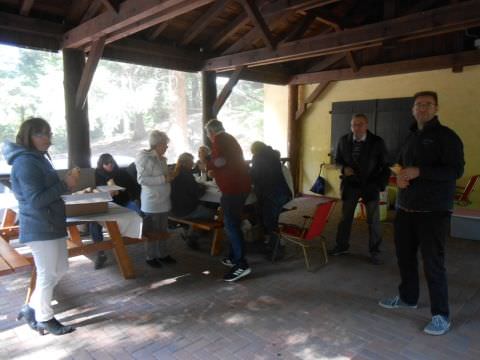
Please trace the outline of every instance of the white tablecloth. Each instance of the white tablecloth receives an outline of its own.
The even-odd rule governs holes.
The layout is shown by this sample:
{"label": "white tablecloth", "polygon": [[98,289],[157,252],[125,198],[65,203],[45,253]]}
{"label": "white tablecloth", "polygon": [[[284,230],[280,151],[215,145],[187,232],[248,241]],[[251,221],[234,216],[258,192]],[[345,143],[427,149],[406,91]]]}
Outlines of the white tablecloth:
{"label": "white tablecloth", "polygon": [[[217,203],[219,204],[220,203],[220,199],[222,194],[215,182],[210,181],[206,182],[200,181],[198,181],[206,186],[206,191],[205,193],[199,200],[207,202]],[[248,205],[252,204],[256,202],[256,198],[254,193],[252,191],[247,198],[245,204]]]}
{"label": "white tablecloth", "polygon": [[111,202],[110,201],[108,212],[100,214],[85,215],[72,217],[67,217],[67,222],[76,222],[93,221],[97,222],[116,221],[122,236],[134,238],[141,238],[142,226],[142,218],[134,211]]}

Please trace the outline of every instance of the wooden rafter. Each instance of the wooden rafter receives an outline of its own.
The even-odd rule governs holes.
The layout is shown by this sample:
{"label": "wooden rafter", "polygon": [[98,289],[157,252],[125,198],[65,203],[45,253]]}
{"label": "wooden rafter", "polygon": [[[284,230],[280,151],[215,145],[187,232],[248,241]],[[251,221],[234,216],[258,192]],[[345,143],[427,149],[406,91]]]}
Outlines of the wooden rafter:
{"label": "wooden rafter", "polygon": [[309,12],[307,12],[305,16],[296,24],[294,28],[290,30],[287,34],[279,43],[287,43],[287,42],[296,40],[302,36],[315,21],[317,17],[313,14]]}
{"label": "wooden rafter", "polygon": [[204,14],[197,19],[189,29],[183,36],[182,40],[179,42],[183,45],[187,45],[205,29],[209,25],[210,21],[214,18],[223,10],[225,6],[230,0],[217,0]]}
{"label": "wooden rafter", "polygon": [[63,48],[81,48],[86,46],[93,41],[98,34],[104,35],[106,44],[128,36],[188,12],[205,5],[212,3],[215,0],[167,0],[160,2],[152,0],[126,0],[120,4],[119,13],[105,12],[67,32],[64,37]]}
{"label": "wooden rafter", "polygon": [[157,38],[168,26],[169,25],[169,21],[165,21],[165,22],[155,26],[153,30],[149,33],[148,38],[149,40],[153,40]]}
{"label": "wooden rafter", "polygon": [[272,50],[274,50],[276,46],[276,43],[271,32],[266,23],[259,10],[255,4],[252,0],[241,0],[241,2],[250,19],[255,26],[258,30],[266,46]]}
{"label": "wooden rafter", "polygon": [[[337,20],[328,19],[327,17],[317,16],[318,20],[333,28],[336,33],[343,31],[342,27],[340,25]],[[347,61],[349,65],[352,69],[355,72],[359,70],[358,66],[354,58],[353,51],[346,51],[344,54]]]}
{"label": "wooden rafter", "polygon": [[80,23],[84,13],[85,13],[90,5],[90,4],[89,0],[75,0],[77,1],[73,1],[71,5],[65,18],[66,23],[69,24],[74,24],[76,25]]}
{"label": "wooden rafter", "polygon": [[234,87],[237,83],[243,70],[244,70],[244,67],[240,67],[236,69],[235,69],[228,81],[215,101],[213,108],[213,112],[215,116],[218,115],[219,112],[222,107],[230,95]]}
{"label": "wooden rafter", "polygon": [[[340,1],[341,0],[283,0],[272,3],[267,0],[261,0],[256,3],[259,10],[264,19],[268,20],[274,17],[280,16],[286,12],[304,11],[312,8],[316,8]],[[242,27],[248,23],[249,19],[246,14],[240,14],[215,38],[212,41],[208,46],[208,49],[213,50],[217,49],[221,45],[231,36],[235,33]],[[254,27],[248,34],[252,31],[256,32]]]}
{"label": "wooden rafter", "polygon": [[454,54],[434,56],[430,57],[387,63],[365,66],[355,73],[350,69],[344,69],[294,75],[290,81],[290,84],[306,84],[330,81],[336,81],[357,79],[381,76],[395,75],[416,72],[436,70],[450,68],[458,68],[458,66],[467,66],[480,64],[480,51],[474,50]]}
{"label": "wooden rafter", "polygon": [[118,11],[117,7],[112,4],[110,0],[99,0],[105,7],[108,11],[118,12]]}
{"label": "wooden rafter", "polygon": [[90,4],[85,12],[82,17],[80,21],[80,23],[83,23],[91,19],[96,16],[100,9],[102,5],[102,3],[98,0],[93,0]]}
{"label": "wooden rafter", "polygon": [[394,19],[366,25],[330,34],[323,35],[284,44],[279,44],[276,50],[262,49],[246,51],[241,53],[213,58],[206,61],[204,70],[224,71],[243,65],[253,66],[277,63],[306,58],[372,47],[381,46],[382,42],[389,39],[398,39],[402,41],[456,31],[480,25],[480,0],[472,0]]}
{"label": "wooden rafter", "polygon": [[29,15],[34,3],[34,0],[23,0],[21,4],[21,7],[19,13],[23,16],[27,16]]}
{"label": "wooden rafter", "polygon": [[77,91],[76,96],[76,106],[83,108],[87,98],[88,91],[90,87],[96,68],[100,59],[102,55],[105,44],[105,39],[103,37],[95,41],[94,41],[90,52],[84,69],[82,75]]}

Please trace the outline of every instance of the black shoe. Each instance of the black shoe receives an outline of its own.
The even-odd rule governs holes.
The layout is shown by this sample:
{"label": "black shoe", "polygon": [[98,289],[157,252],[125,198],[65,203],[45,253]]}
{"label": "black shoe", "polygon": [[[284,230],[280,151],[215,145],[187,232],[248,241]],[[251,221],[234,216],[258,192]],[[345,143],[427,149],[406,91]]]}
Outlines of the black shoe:
{"label": "black shoe", "polygon": [[227,257],[226,257],[222,259],[221,262],[224,266],[231,267],[231,268],[235,266],[235,265],[231,259]]}
{"label": "black shoe", "polygon": [[94,269],[97,270],[103,268],[107,260],[107,258],[106,254],[102,251],[103,252],[98,252],[97,255],[94,265]]}
{"label": "black shoe", "polygon": [[146,259],[146,263],[150,266],[154,268],[161,268],[162,266],[161,262],[156,258],[155,259],[147,260]]}
{"label": "black shoe", "polygon": [[66,326],[61,324],[58,320],[53,317],[53,318],[47,321],[43,322],[37,322],[37,330],[40,334],[41,335],[45,335],[46,331],[47,332],[54,335],[62,335],[73,332],[75,329],[74,327],[67,325]]}
{"label": "black shoe", "polygon": [[24,304],[26,305],[23,305],[20,311],[17,316],[17,321],[21,321],[23,317],[31,329],[36,330],[37,330],[37,322],[35,319],[35,312],[33,308],[31,308],[28,304]]}
{"label": "black shoe", "polygon": [[156,258],[156,260],[166,264],[176,264],[177,262],[174,258],[169,255],[168,256],[160,258]]}
{"label": "black shoe", "polygon": [[370,262],[375,265],[380,265],[384,264],[384,262],[379,255],[375,253],[370,255]]}
{"label": "black shoe", "polygon": [[334,248],[328,251],[328,254],[332,256],[338,256],[342,255],[347,254],[349,253],[348,248],[341,248],[337,246],[334,247]]}
{"label": "black shoe", "polygon": [[190,236],[186,237],[186,243],[189,248],[193,250],[197,250],[199,249],[198,242],[198,237],[194,236]]}
{"label": "black shoe", "polygon": [[230,282],[236,281],[237,280],[250,274],[251,273],[251,269],[247,266],[246,267],[234,266],[228,273],[224,275],[224,280]]}

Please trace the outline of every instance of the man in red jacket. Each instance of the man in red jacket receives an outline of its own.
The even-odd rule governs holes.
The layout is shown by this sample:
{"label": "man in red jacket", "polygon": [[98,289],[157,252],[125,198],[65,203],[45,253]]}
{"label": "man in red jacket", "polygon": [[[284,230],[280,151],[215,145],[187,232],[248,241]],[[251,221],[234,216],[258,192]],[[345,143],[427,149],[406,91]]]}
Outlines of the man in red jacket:
{"label": "man in red jacket", "polygon": [[225,131],[222,123],[216,119],[212,119],[206,124],[205,128],[208,136],[212,143],[212,152],[207,165],[208,170],[211,170],[222,195],[220,204],[223,210],[224,218],[225,230],[230,242],[230,252],[229,257],[222,260],[223,264],[232,268],[229,272],[225,274],[224,281],[235,281],[249,274],[251,270],[245,258],[245,247],[243,235],[241,228],[241,216],[246,199],[251,189],[251,183],[247,166],[244,159],[242,150],[236,139]]}

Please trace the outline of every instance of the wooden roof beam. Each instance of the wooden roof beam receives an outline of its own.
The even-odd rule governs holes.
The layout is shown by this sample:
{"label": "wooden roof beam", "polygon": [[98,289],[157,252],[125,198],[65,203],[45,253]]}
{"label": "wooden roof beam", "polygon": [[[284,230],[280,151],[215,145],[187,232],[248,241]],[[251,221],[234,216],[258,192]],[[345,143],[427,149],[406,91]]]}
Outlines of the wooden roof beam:
{"label": "wooden roof beam", "polygon": [[205,64],[204,70],[226,71],[242,65],[254,66],[291,61],[341,52],[350,51],[372,47],[381,46],[382,42],[389,39],[398,39],[402,41],[420,37],[432,36],[436,34],[456,31],[480,25],[480,0],[471,0],[456,4],[442,7],[420,13],[366,25],[330,34],[321,35],[306,39],[278,45],[275,51],[267,49],[259,49],[242,52],[237,54],[224,56],[208,59]]}
{"label": "wooden roof beam", "polygon": [[248,16],[259,32],[266,46],[272,50],[274,50],[276,46],[276,43],[270,30],[259,10],[255,4],[252,0],[240,0]]}
{"label": "wooden roof beam", "polygon": [[279,43],[287,43],[287,42],[296,40],[302,36],[306,32],[313,22],[315,22],[316,18],[312,13],[308,12],[306,12],[306,14],[295,26]]}
{"label": "wooden roof beam", "polygon": [[23,16],[29,16],[32,6],[33,8],[34,0],[23,0],[21,4],[21,7],[19,13]]}
{"label": "wooden roof beam", "polygon": [[[267,0],[263,0],[261,1],[257,1],[257,6],[263,18],[267,20],[273,17],[277,17],[282,14],[289,12],[304,11],[309,9],[316,8],[340,1],[341,0],[280,0],[272,3]],[[215,50],[222,44],[240,28],[248,23],[249,18],[244,14],[240,14],[231,24],[228,28],[221,32],[211,43],[208,47],[211,50]],[[256,28],[252,28],[245,36],[249,36],[249,40],[253,40],[254,35],[256,35]],[[226,52],[233,52],[240,49],[231,47]]]}
{"label": "wooden roof beam", "polygon": [[330,81],[336,81],[357,79],[402,74],[451,68],[456,70],[461,66],[467,66],[480,64],[480,50],[475,50],[458,53],[409,60],[405,60],[396,62],[364,66],[356,73],[351,69],[344,69],[319,72],[302,74],[297,74],[291,78],[290,83],[295,85],[316,83]]}
{"label": "wooden roof beam", "polygon": [[91,50],[88,56],[87,62],[83,70],[82,74],[77,91],[76,96],[76,106],[82,109],[86,101],[87,97],[90,86],[96,69],[99,61],[102,56],[103,51],[105,44],[105,38],[100,38],[93,43]]}
{"label": "wooden roof beam", "polygon": [[153,40],[157,38],[168,26],[169,25],[169,21],[166,21],[156,26],[155,27],[149,34],[148,37],[147,35],[148,40]]}
{"label": "wooden roof beam", "polygon": [[112,4],[110,0],[99,0],[104,6],[108,11],[118,12],[118,11],[117,7],[113,4]]}
{"label": "wooden roof beam", "polygon": [[215,0],[166,0],[161,2],[154,0],[126,0],[120,4],[118,13],[112,12],[105,12],[86,22],[70,30],[64,35],[63,44],[63,48],[81,48],[86,46],[100,36],[104,36],[106,44],[141,31],[148,28],[213,2]]}
{"label": "wooden roof beam", "polygon": [[80,23],[83,23],[91,19],[96,16],[100,9],[102,5],[102,3],[98,0],[93,0],[90,4],[85,12],[82,17],[80,21]]}
{"label": "wooden roof beam", "polygon": [[[339,32],[344,31],[338,22],[339,21],[336,21],[326,17],[326,16],[322,17],[321,15],[317,13],[317,19],[327,25],[333,28],[335,32]],[[344,53],[346,59],[349,65],[355,73],[359,68],[355,60],[353,53],[353,51],[348,51]]]}
{"label": "wooden roof beam", "polygon": [[184,35],[180,43],[183,45],[187,45],[205,29],[213,18],[215,18],[224,8],[230,0],[217,0],[203,15],[198,18]]}
{"label": "wooden roof beam", "polygon": [[67,24],[72,24],[76,25],[80,23],[83,16],[87,10],[90,5],[89,0],[75,0],[77,1],[73,1],[65,18]]}
{"label": "wooden roof beam", "polygon": [[298,121],[306,112],[308,108],[308,105],[311,104],[316,101],[316,100],[326,89],[330,83],[332,81],[326,81],[317,85],[313,92],[311,93],[299,107],[296,112],[295,117],[296,121]]}

